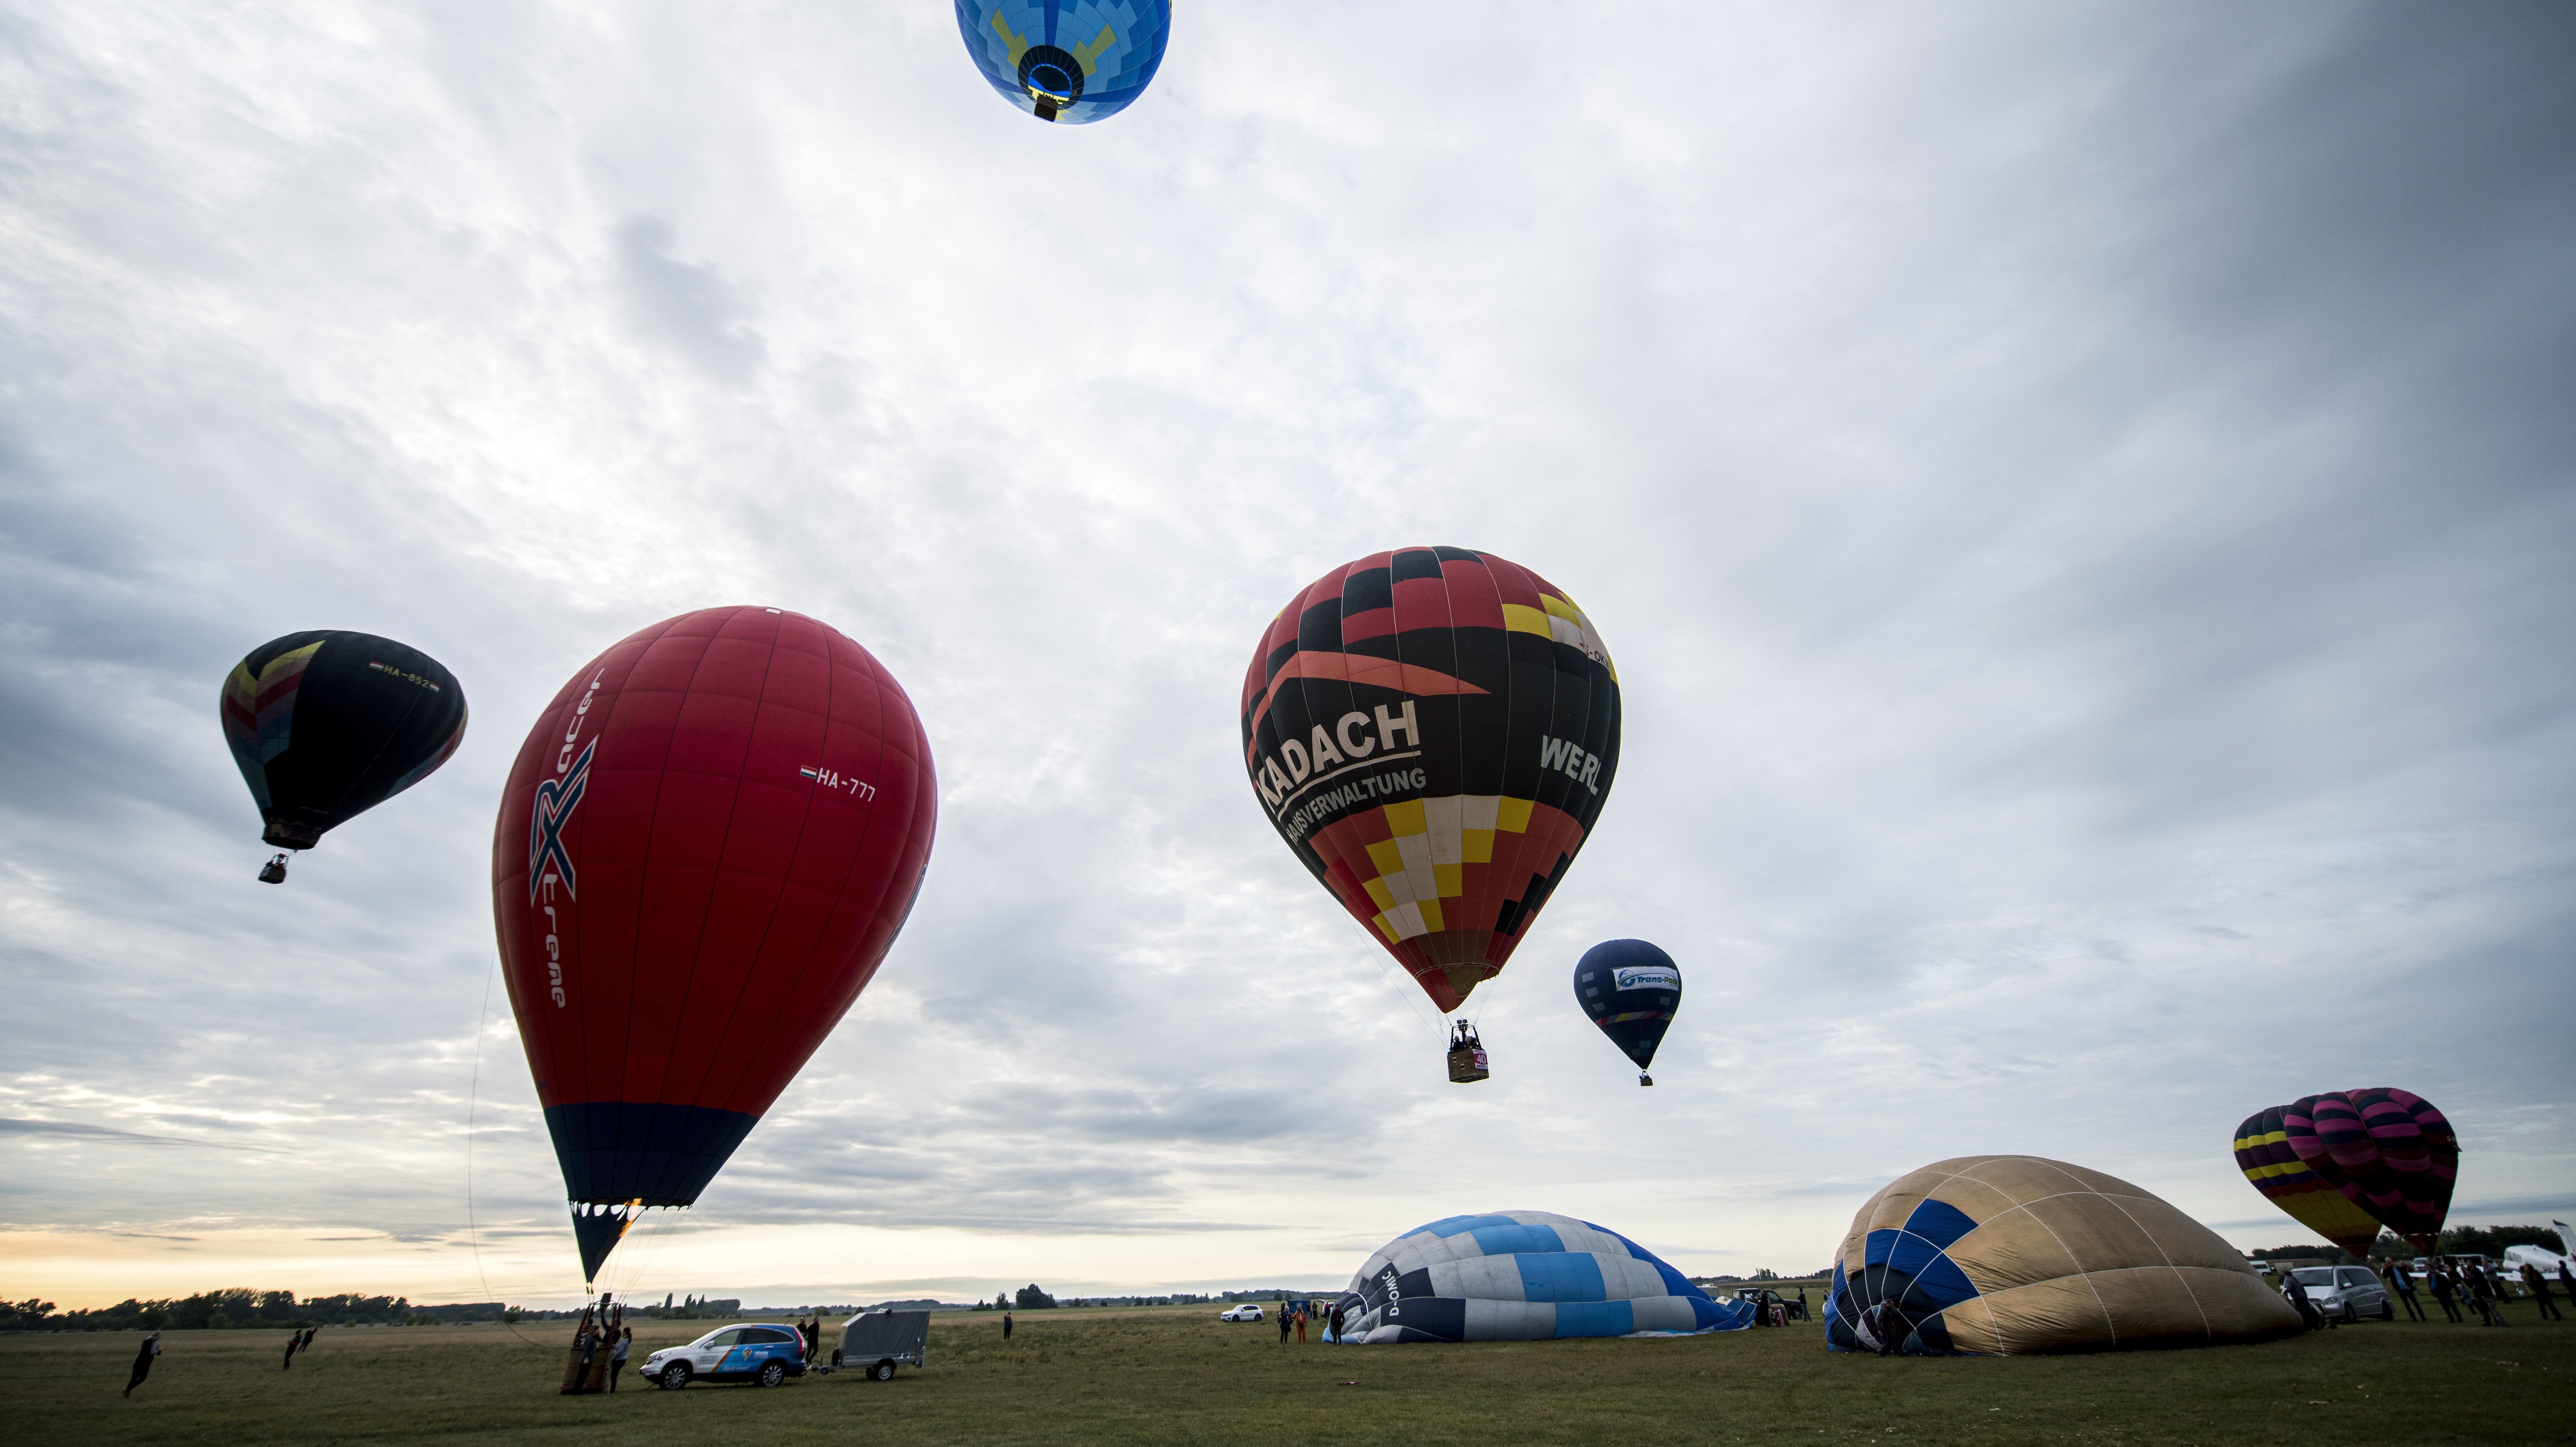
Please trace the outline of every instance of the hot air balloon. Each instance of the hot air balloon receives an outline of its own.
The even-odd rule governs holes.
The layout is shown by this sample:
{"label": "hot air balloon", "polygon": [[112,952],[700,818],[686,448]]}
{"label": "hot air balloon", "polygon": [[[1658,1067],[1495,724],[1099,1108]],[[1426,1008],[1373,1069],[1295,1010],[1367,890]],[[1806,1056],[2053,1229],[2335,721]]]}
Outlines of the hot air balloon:
{"label": "hot air balloon", "polygon": [[[447,761],[462,740],[467,722],[467,702],[455,677],[433,658],[402,643],[357,631],[313,630],[279,637],[251,651],[233,669],[222,687],[218,709],[228,744],[264,820],[263,842],[284,851],[311,849],[324,833],[418,782]],[[259,873],[265,883],[284,882],[287,855],[281,851]]]}
{"label": "hot air balloon", "polygon": [[1840,1251],[1828,1300],[1828,1349],[1913,1354],[2023,1354],[2231,1344],[2297,1334],[2300,1317],[2226,1241],[2159,1198],[2117,1178],[2066,1163],[2026,1156],[1978,1156],[1941,1161],[1894,1180],[1860,1208]]}
{"label": "hot air balloon", "polygon": [[1648,1071],[1661,1040],[1675,1016],[1683,985],[1678,967],[1663,950],[1645,941],[1624,939],[1604,942],[1587,951],[1576,965],[1573,980],[1576,999],[1595,1024],[1639,1069],[1641,1087],[1654,1084]]}
{"label": "hot air balloon", "polygon": [[1151,84],[1169,39],[1169,0],[955,0],[961,35],[979,70],[999,93],[1043,121],[1079,124],[1100,120],[1125,109]]}
{"label": "hot air balloon", "polygon": [[1751,1305],[1720,1304],[1662,1260],[1618,1233],[1572,1218],[1542,1211],[1509,1211],[1446,1218],[1411,1230],[1370,1255],[1337,1302],[1345,1311],[1344,1340],[1355,1344],[1537,1340],[1628,1335],[1649,1331],[1697,1333],[1751,1327]]}
{"label": "hot air balloon", "polygon": [[495,828],[493,878],[496,931],[513,1008],[567,1188],[587,1282],[642,1210],[693,1203],[872,977],[905,920],[924,876],[936,820],[936,781],[923,729],[902,689],[866,649],[816,620],[774,608],[722,607],[676,617],[633,634],[575,672],[537,721],[513,764]]}
{"label": "hot air balloon", "polygon": [[1260,639],[1246,675],[1239,712],[1246,768],[1259,805],[1298,859],[1395,958],[1443,1012],[1456,1010],[1478,984],[1500,972],[1586,841],[1615,779],[1621,730],[1618,676],[1596,629],[1560,588],[1501,557],[1454,547],[1417,547],[1373,554],[1330,571],[1291,600]]}
{"label": "hot air balloon", "polygon": [[2239,1126],[2233,1146],[2238,1164],[2253,1185],[2283,1210],[2359,1260],[2365,1260],[2382,1227],[2433,1253],[2453,1189],[2460,1147],[2445,1117],[2423,1098],[2389,1087],[2320,1094],[2257,1113]]}

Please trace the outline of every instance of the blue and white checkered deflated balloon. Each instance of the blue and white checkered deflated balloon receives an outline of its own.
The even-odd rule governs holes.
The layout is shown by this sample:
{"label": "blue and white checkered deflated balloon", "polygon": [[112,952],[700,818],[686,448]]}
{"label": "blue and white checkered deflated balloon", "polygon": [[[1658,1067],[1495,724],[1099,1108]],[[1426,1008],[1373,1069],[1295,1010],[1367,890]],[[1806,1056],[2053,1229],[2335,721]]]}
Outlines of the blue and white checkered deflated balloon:
{"label": "blue and white checkered deflated balloon", "polygon": [[1343,1340],[1354,1343],[1461,1342],[1728,1331],[1751,1326],[1751,1306],[1717,1302],[1652,1253],[1606,1228],[1550,1212],[1512,1211],[1448,1218],[1409,1231],[1370,1256],[1338,1301],[1346,1312]]}
{"label": "blue and white checkered deflated balloon", "polygon": [[1099,121],[1127,107],[1150,85],[1163,57],[1170,29],[1169,0],[954,0],[965,47],[996,91],[1042,120],[1075,124]]}

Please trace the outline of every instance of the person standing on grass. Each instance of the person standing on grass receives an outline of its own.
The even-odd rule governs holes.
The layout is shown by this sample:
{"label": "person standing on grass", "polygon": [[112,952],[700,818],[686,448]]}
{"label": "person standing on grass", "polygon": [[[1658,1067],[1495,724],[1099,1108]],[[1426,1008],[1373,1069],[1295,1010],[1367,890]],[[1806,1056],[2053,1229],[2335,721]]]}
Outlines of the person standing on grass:
{"label": "person standing on grass", "polygon": [[161,1333],[156,1330],[145,1337],[140,1346],[132,1367],[130,1378],[123,1395],[129,1399],[135,1387],[144,1383],[149,1375],[155,1359],[161,1352],[160,1339]]}
{"label": "person standing on grass", "polygon": [[2547,1278],[2533,1265],[2527,1262],[2519,1270],[2526,1286],[2536,1300],[2539,1313],[2542,1319],[2565,1320],[2553,1300]]}
{"label": "person standing on grass", "polygon": [[2457,1269],[2457,1289],[2480,1318],[2482,1325],[2494,1325],[2483,1283],[2473,1263],[2461,1263]]}
{"label": "person standing on grass", "polygon": [[1282,1301],[1277,1317],[1279,1343],[1284,1347],[1289,1343],[1291,1324],[1286,1304]]}
{"label": "person standing on grass", "polygon": [[301,1331],[291,1331],[286,1344],[281,1370],[291,1369],[292,1363],[301,1343]]}
{"label": "person standing on grass", "polygon": [[2320,1329],[2323,1325],[2322,1315],[2309,1298],[2304,1286],[2298,1279],[2294,1271],[2284,1273],[2283,1293],[2300,1315],[2305,1329],[2310,1330]]}
{"label": "person standing on grass", "polygon": [[2568,1260],[2562,1260],[2557,1276],[2560,1285],[2567,1295],[2571,1306],[2576,1306],[2576,1269],[2570,1269],[2573,1264]]}
{"label": "person standing on grass", "polygon": [[2487,1312],[2494,1326],[2508,1325],[2501,1308],[2509,1298],[2505,1281],[2482,1263],[2472,1266],[2480,1284],[2481,1292],[2487,1303]]}
{"label": "person standing on grass", "polygon": [[619,1333],[611,1350],[608,1368],[607,1390],[613,1394],[617,1392],[619,1376],[630,1355],[632,1336],[632,1328],[623,1328]]}
{"label": "person standing on grass", "polygon": [[2421,1322],[2426,1319],[2416,1297],[2413,1279],[2403,1260],[2391,1260],[2388,1275],[2392,1291],[2399,1299],[2413,1321]]}
{"label": "person standing on grass", "polygon": [[1295,1334],[1297,1343],[1302,1345],[1306,1343],[1307,1316],[1301,1304],[1294,1314]]}
{"label": "person standing on grass", "polygon": [[1013,1333],[1013,1319],[1012,1314],[1006,1311],[1003,1317],[1002,1326],[1003,1337],[1006,1344],[1010,1341]]}
{"label": "person standing on grass", "polygon": [[2453,1287],[2441,1263],[2437,1259],[2428,1261],[2425,1278],[2438,1306],[2444,1311],[2450,1322],[2458,1324],[2462,1319],[2454,1300]]}

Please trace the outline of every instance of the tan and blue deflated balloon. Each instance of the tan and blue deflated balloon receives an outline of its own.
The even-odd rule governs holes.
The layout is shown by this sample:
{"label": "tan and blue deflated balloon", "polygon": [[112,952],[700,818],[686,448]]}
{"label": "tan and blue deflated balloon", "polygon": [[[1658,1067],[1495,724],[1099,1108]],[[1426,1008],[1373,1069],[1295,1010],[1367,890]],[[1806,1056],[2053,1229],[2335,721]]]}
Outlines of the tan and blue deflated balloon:
{"label": "tan and blue deflated balloon", "polygon": [[2271,1339],[2299,1331],[2299,1317],[2227,1242],[2168,1203],[2128,1182],[2078,1166],[2031,1156],[1979,1156],[1940,1161],[1895,1180],[1864,1204],[1843,1244],[1828,1301],[1828,1345],[1833,1350],[1944,1354],[2029,1354],[2231,1344]]}

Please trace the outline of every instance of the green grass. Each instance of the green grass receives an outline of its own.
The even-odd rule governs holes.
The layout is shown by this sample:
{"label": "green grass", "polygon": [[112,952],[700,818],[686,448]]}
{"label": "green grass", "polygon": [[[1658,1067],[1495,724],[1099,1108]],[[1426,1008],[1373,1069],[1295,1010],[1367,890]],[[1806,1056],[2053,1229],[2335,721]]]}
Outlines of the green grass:
{"label": "green grass", "polygon": [[[616,1398],[556,1395],[568,1327],[463,1327],[325,1330],[291,1372],[278,1369],[282,1332],[173,1332],[153,1377],[129,1402],[119,1396],[138,1337],[121,1333],[0,1337],[0,1431],[12,1444],[438,1442],[652,1444],[1052,1443],[1357,1442],[1780,1443],[2566,1443],[2576,1431],[2576,1328],[2538,1321],[2524,1304],[2509,1328],[2377,1322],[2263,1346],[2054,1358],[1889,1360],[1824,1352],[1816,1325],[1679,1339],[1280,1349],[1273,1325],[1220,1325],[1213,1307],[1023,1313],[1009,1347],[989,1313],[934,1316],[928,1368],[878,1385],[849,1372],[770,1389],[699,1385],[665,1394],[633,1379]],[[643,1323],[637,1352],[695,1338],[711,1322]]]}

